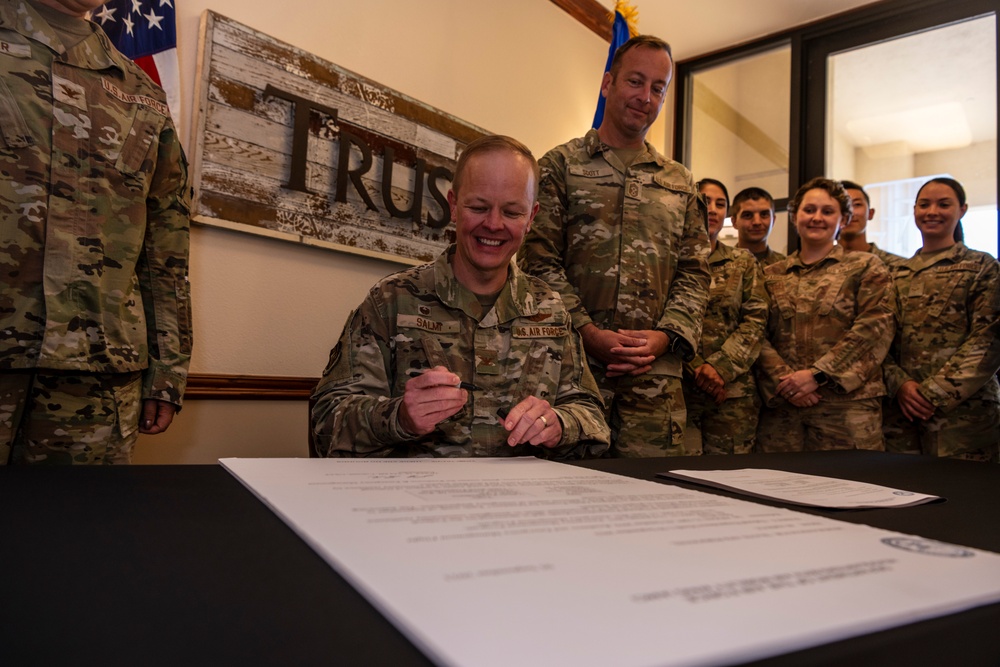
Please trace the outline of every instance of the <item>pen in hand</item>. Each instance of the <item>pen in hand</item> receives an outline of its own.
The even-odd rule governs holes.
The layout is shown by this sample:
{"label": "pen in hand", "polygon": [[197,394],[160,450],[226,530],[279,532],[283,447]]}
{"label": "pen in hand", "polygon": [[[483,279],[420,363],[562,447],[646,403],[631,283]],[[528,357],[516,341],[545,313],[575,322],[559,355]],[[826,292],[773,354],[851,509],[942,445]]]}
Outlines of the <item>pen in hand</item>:
{"label": "pen in hand", "polygon": [[[459,388],[469,391],[483,391],[482,388],[474,384],[464,381],[460,381],[456,386]],[[407,371],[407,374],[412,377],[421,375],[432,369],[415,369]]]}

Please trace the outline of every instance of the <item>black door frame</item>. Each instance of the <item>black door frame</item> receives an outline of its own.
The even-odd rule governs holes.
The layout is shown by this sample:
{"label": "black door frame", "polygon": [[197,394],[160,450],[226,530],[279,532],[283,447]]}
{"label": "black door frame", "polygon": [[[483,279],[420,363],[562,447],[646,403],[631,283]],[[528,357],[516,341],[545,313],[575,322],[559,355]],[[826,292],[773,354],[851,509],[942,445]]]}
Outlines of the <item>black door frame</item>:
{"label": "black door frame", "polygon": [[[791,47],[791,81],[788,192],[792,193],[811,177],[824,174],[826,161],[826,130],[827,68],[828,57],[832,54],[983,16],[996,15],[997,41],[1000,45],[1000,17],[995,0],[886,0],[826,19],[693,59],[677,62],[678,91],[675,100],[674,159],[690,166],[690,140],[693,76],[697,72],[731,62],[787,44]],[[797,247],[797,235],[789,219],[788,251]],[[1000,158],[997,160],[997,196],[1000,201]],[[776,209],[787,206],[787,197],[775,201]],[[995,51],[998,72],[1000,72],[1000,58]],[[996,104],[1000,107],[1000,85]],[[1000,247],[993,253],[1000,258]]]}

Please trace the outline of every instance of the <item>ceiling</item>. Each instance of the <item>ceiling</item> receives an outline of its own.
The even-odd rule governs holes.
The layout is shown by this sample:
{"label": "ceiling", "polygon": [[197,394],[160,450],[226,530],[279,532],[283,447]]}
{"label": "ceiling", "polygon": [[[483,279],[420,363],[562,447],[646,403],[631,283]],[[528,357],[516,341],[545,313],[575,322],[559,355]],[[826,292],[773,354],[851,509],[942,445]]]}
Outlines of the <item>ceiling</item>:
{"label": "ceiling", "polygon": [[[952,148],[997,138],[996,101],[996,18],[990,17],[888,42],[835,56],[832,94],[834,130],[850,144],[874,151],[881,145],[908,145],[914,152]],[[878,0],[700,0],[692,3],[675,0],[630,0],[638,12],[638,31],[658,35],[670,42],[676,60],[687,60],[871,4]],[[615,0],[599,0],[610,12]]]}
{"label": "ceiling", "polygon": [[[679,0],[630,0],[630,4],[638,10],[638,28],[641,33],[654,34],[670,42],[673,54],[678,61],[689,59],[782,31],[869,4],[873,4],[876,0],[744,0],[702,0],[683,2]],[[615,4],[615,0],[599,0],[610,12]]]}

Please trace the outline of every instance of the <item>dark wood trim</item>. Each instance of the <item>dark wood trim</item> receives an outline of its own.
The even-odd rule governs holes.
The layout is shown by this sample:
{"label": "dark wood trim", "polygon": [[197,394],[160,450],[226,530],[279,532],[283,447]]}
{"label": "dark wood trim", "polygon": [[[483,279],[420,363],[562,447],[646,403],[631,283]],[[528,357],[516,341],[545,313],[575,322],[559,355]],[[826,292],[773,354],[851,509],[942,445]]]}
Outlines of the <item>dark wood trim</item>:
{"label": "dark wood trim", "polygon": [[319,379],[318,377],[300,377],[278,376],[210,374],[191,373],[188,378],[184,399],[270,400],[308,400]]}
{"label": "dark wood trim", "polygon": [[612,40],[612,23],[609,18],[610,11],[596,0],[550,0],[556,5],[565,11],[582,24],[610,44]]}

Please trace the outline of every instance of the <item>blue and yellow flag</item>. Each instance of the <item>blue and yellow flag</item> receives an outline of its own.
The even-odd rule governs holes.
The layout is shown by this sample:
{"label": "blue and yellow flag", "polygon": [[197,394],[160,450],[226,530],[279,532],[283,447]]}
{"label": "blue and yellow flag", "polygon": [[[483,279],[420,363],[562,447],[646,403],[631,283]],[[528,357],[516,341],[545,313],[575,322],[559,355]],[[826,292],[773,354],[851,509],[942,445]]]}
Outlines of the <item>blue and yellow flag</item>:
{"label": "blue and yellow flag", "polygon": [[[618,0],[615,7],[612,31],[612,39],[604,72],[605,74],[610,70],[614,55],[618,48],[624,44],[632,36],[637,35],[637,30],[634,24],[637,20],[638,11],[622,0]],[[605,98],[599,92],[597,105],[592,127],[597,129],[603,120],[605,105]]]}

